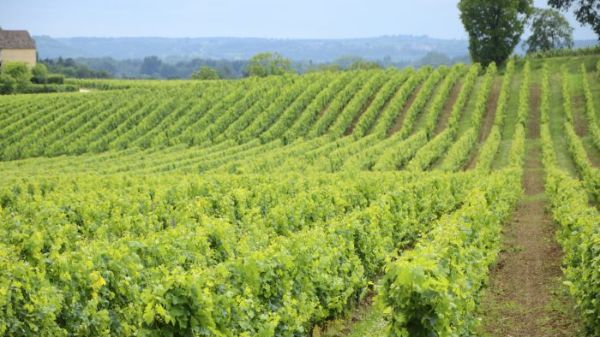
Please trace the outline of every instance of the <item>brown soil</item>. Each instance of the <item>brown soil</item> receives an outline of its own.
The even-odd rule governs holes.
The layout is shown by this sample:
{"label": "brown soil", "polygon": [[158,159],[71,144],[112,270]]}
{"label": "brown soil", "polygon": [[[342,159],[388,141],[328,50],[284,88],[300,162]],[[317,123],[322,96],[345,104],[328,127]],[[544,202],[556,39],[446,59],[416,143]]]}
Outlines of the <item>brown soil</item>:
{"label": "brown soil", "polygon": [[572,315],[565,311],[573,305],[565,298],[555,294],[560,287],[562,251],[555,239],[555,226],[549,214],[545,212],[543,169],[539,136],[539,87],[533,86],[531,100],[532,107],[528,128],[527,150],[525,158],[523,184],[525,195],[513,217],[512,221],[503,228],[503,248],[497,264],[492,270],[489,289],[483,300],[484,330],[491,336],[531,337],[571,337],[577,335],[578,326]]}
{"label": "brown soil", "polygon": [[373,308],[375,293],[373,290],[369,290],[369,292],[365,298],[359,302],[355,310],[352,310],[347,317],[343,317],[339,319],[327,321],[326,323],[313,327],[310,334],[311,337],[340,337],[349,335],[352,331],[354,324],[365,319],[365,317]]}
{"label": "brown soil", "polygon": [[505,226],[503,250],[496,266],[492,271],[489,292],[484,300],[485,330],[492,336],[535,337],[567,337],[576,336],[577,324],[569,315],[560,310],[571,307],[572,303],[564,303],[556,305],[557,298],[553,294],[560,286],[562,252],[554,238],[555,228],[551,216],[544,211],[545,201],[543,197],[543,174],[539,141],[531,140],[526,156],[525,170],[523,182],[526,196],[519,206],[511,223]]}
{"label": "brown soil", "polygon": [[450,116],[456,101],[460,92],[462,88],[462,82],[457,82],[451,92],[449,97],[446,102],[439,117],[438,123],[434,131],[434,135],[436,135],[443,131],[446,127]]}
{"label": "brown soil", "polygon": [[528,336],[545,337],[573,336],[574,324],[556,309],[551,307],[553,299],[552,292],[556,287],[561,274],[560,262],[561,258],[561,249],[554,240],[554,226],[549,216],[544,213],[544,200],[538,200],[521,203],[512,222],[504,228],[504,249],[492,274],[489,297],[486,301],[491,301],[492,305],[484,305],[489,312],[484,323],[485,329],[493,336],[530,337]]}
{"label": "brown soil", "polygon": [[321,110],[318,115],[317,119],[320,119],[325,113],[329,108],[330,107],[330,103],[328,104],[322,109]]}
{"label": "brown soil", "polygon": [[422,85],[422,83],[421,83],[414,90],[409,97],[405,103],[401,111],[396,118],[391,129],[388,132],[388,136],[393,134],[401,129],[403,123],[404,117],[409,108],[410,108],[417,97],[421,89]]}
{"label": "brown soil", "polygon": [[466,165],[464,166],[464,170],[471,170],[475,168],[476,167],[478,154],[479,152],[477,148],[474,152],[473,150],[472,153],[469,160],[468,160]]}
{"label": "brown soil", "polygon": [[355,116],[351,124],[345,132],[344,135],[345,136],[352,134],[356,125],[366,110],[370,107],[378,92],[377,90],[368,100],[366,104],[362,107],[361,111]]}
{"label": "brown soil", "polygon": [[488,136],[494,124],[499,96],[501,84],[501,78],[496,78],[492,87],[488,100],[487,104],[486,113],[481,130],[479,137],[479,142],[483,142]]}
{"label": "brown soil", "polygon": [[541,115],[539,109],[541,98],[541,90],[540,85],[536,84],[531,87],[530,96],[531,104],[532,108],[530,114],[528,130],[528,138],[535,139],[539,139],[540,135]]}

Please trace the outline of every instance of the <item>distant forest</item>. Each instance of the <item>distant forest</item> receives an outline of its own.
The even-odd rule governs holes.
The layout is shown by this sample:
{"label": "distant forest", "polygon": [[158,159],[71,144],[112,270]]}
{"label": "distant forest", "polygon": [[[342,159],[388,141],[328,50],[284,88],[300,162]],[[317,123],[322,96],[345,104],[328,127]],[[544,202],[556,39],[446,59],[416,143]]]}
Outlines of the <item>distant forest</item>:
{"label": "distant forest", "polygon": [[[219,74],[221,78],[229,79],[245,77],[248,64],[248,60],[216,60],[195,58],[190,60],[171,62],[163,60],[156,56],[150,56],[142,59],[117,60],[109,57],[97,58],[71,58],[41,59],[40,62],[46,64],[51,72],[64,74],[69,77],[84,78],[146,78],[169,79],[183,79],[188,78],[201,67],[205,66],[215,69]],[[451,58],[442,53],[430,52],[420,59],[410,62],[393,62],[389,57],[381,60],[367,60],[357,57],[343,57],[328,63],[316,63],[309,61],[292,61],[292,67],[298,74],[333,67],[345,69],[358,62],[369,62],[384,67],[392,67],[403,68],[409,66],[419,67],[425,65],[449,65],[461,62],[469,63],[468,57]]]}
{"label": "distant forest", "polygon": [[[205,66],[215,69],[221,78],[240,78],[246,76],[248,61],[255,54],[266,51],[278,53],[291,60],[293,70],[300,73],[332,67],[347,68],[357,62],[368,62],[375,63],[382,67],[394,67],[403,68],[408,66],[419,67],[423,65],[447,65],[470,62],[467,41],[435,39],[425,36],[390,36],[355,39],[323,39],[317,40],[305,39],[217,38],[55,38],[38,35],[35,39],[40,60],[48,66],[51,72],[64,74],[69,77],[89,78],[94,77],[177,79],[188,78],[201,67]],[[595,41],[575,41],[575,47],[582,47],[597,43]]]}

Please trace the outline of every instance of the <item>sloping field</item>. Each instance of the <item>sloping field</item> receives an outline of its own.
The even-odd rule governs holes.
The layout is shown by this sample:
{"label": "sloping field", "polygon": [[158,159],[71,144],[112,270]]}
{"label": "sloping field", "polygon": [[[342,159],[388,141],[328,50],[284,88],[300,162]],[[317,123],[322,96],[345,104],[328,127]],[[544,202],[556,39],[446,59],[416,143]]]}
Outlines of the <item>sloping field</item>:
{"label": "sloping field", "polygon": [[[597,56],[512,61],[502,68],[459,65],[452,67],[322,73],[230,81],[79,81],[90,93],[0,96],[0,335],[14,336],[313,336],[317,335],[464,336],[484,331],[495,336],[572,336],[580,325],[591,336],[600,335],[600,168],[600,74],[596,68]],[[569,295],[564,307],[577,306],[575,318],[547,307],[554,299],[549,285],[556,280]],[[340,332],[331,332],[332,323],[355,316],[356,311],[367,312],[365,321],[345,323]],[[545,317],[563,322],[560,332]],[[507,254],[507,244],[520,251]],[[535,240],[548,240],[548,247]]]}

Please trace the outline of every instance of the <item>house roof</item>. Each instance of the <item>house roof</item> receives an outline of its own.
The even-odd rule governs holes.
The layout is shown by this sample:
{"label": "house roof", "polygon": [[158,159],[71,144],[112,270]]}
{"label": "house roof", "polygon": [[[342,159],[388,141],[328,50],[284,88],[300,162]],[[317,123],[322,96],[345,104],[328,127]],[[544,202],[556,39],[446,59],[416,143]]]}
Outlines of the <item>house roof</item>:
{"label": "house roof", "polygon": [[35,43],[28,32],[24,30],[0,30],[0,49],[35,49]]}

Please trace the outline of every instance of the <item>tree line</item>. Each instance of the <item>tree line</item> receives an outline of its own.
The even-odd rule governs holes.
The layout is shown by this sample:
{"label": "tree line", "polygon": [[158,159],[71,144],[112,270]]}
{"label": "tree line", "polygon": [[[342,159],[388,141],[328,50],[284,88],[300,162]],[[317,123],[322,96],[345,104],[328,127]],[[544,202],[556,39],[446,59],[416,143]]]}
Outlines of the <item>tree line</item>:
{"label": "tree line", "polygon": [[525,29],[529,25],[532,35],[524,42],[528,53],[544,52],[555,49],[573,48],[573,29],[565,18],[558,10],[568,11],[573,8],[577,19],[581,24],[590,26],[600,36],[600,0],[549,0],[548,4],[553,8],[548,9],[534,8],[532,0],[505,0],[501,1],[489,0],[461,0],[458,5],[461,20],[469,37],[469,50],[472,60],[486,65],[490,63],[502,64],[509,58],[520,41]]}

